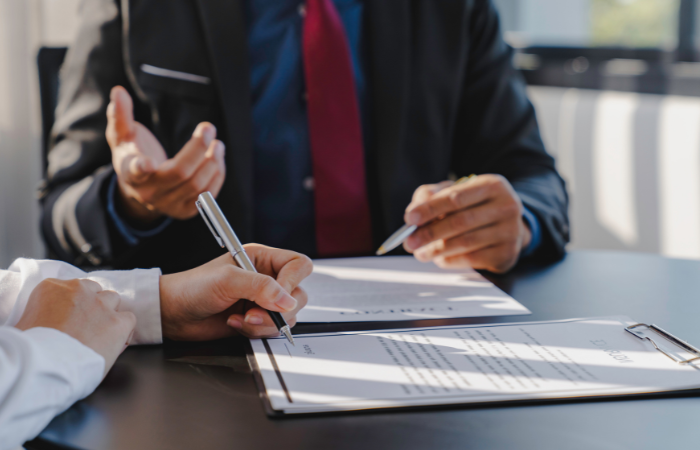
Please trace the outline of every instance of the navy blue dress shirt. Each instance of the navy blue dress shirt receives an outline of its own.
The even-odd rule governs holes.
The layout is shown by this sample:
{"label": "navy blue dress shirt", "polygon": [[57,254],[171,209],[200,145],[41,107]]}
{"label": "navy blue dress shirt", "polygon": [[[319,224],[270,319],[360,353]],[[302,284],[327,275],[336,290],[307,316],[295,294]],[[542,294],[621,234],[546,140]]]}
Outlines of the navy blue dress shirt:
{"label": "navy blue dress shirt", "polygon": [[[247,7],[249,53],[251,74],[251,88],[253,111],[255,230],[254,240],[276,247],[293,248],[309,255],[316,255],[312,166],[302,57],[303,0],[248,0]],[[366,94],[362,49],[363,0],[333,0],[344,25],[350,49],[361,110]]]}
{"label": "navy blue dress shirt", "polygon": [[[281,248],[289,248],[316,257],[312,166],[304,82],[302,41],[304,0],[247,0],[245,4],[248,29],[254,148],[254,241]],[[333,0],[341,18],[348,38],[365,138],[367,135],[367,91],[364,67],[363,42],[363,0]],[[133,245],[141,239],[160,232],[169,221],[150,231],[140,231],[128,226],[117,214],[114,207],[113,195],[109,195],[108,211],[116,226],[127,242]],[[541,230],[537,219],[527,208],[523,216],[532,231],[533,239],[523,255],[531,254],[541,243]]]}

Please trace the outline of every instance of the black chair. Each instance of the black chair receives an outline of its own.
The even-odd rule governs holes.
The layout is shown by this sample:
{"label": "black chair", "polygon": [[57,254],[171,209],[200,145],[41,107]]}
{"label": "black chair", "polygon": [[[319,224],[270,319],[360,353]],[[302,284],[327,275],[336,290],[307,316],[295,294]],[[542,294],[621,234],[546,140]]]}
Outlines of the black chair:
{"label": "black chair", "polygon": [[[62,47],[41,47],[37,56],[37,62],[39,81],[42,122],[42,153],[41,157],[42,165],[42,176],[45,176],[48,166],[48,153],[50,144],[51,132],[55,118],[55,110],[58,102],[59,82],[59,74],[68,48]],[[57,255],[47,249],[47,257],[50,259],[57,259]]]}
{"label": "black chair", "polygon": [[59,80],[59,73],[67,52],[67,48],[63,47],[42,47],[38,53],[37,59],[41,105],[42,123],[42,173],[46,173],[48,162],[48,153],[50,142],[51,131],[55,118],[55,110],[58,102]]}

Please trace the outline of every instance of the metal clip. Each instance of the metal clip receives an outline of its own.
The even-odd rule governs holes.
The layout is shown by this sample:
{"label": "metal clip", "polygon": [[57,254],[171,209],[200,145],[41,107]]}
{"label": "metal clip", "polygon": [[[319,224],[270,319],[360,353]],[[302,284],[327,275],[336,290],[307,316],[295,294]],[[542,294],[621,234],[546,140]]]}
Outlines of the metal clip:
{"label": "metal clip", "polygon": [[196,206],[199,212],[207,226],[210,230],[220,247],[224,248],[225,246],[224,242],[218,234],[213,226],[210,221],[206,213],[202,207],[200,201],[196,201]]}
{"label": "metal clip", "polygon": [[[688,343],[680,339],[668,332],[655,325],[650,325],[639,323],[626,327],[625,330],[639,339],[649,341],[659,351],[675,362],[684,365],[697,360],[700,360],[700,350]],[[654,340],[647,336],[641,336],[632,330],[641,327],[645,327],[650,330],[655,332],[665,339],[686,351],[696,356],[688,359],[682,360],[673,356],[658,346]]]}

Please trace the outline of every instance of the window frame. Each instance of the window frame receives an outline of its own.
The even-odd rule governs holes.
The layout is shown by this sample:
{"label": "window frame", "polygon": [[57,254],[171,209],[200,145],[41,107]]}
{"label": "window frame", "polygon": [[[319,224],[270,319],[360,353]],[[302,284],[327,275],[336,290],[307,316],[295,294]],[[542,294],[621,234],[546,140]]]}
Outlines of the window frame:
{"label": "window frame", "polygon": [[698,49],[697,34],[700,9],[699,0],[680,0],[678,20],[678,43],[676,49],[670,51],[656,48],[603,47],[531,46],[516,49],[514,64],[520,69],[528,84],[602,90],[615,90],[657,94],[667,94],[700,96],[700,59]]}

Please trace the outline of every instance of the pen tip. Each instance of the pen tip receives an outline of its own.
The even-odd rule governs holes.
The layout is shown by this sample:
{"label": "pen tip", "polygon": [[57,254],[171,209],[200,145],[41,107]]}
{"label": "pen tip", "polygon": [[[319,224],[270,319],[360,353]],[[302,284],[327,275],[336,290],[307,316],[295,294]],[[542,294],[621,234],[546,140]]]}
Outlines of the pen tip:
{"label": "pen tip", "polygon": [[287,325],[280,330],[291,344],[295,347],[295,343],[290,329]]}
{"label": "pen tip", "polygon": [[387,252],[386,251],[383,245],[377,250],[376,255],[379,256],[383,255]]}

